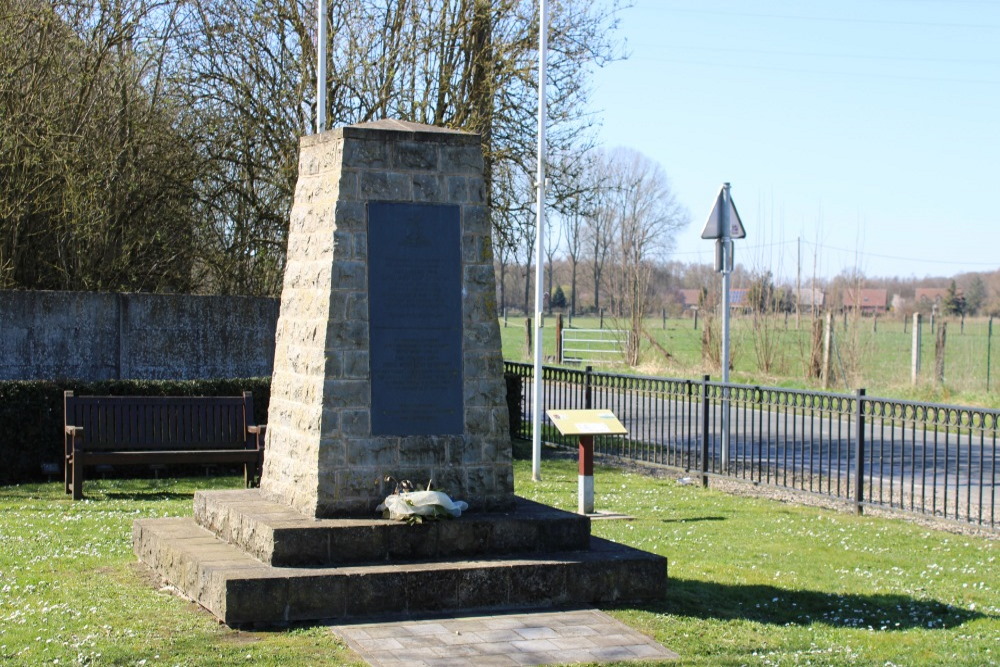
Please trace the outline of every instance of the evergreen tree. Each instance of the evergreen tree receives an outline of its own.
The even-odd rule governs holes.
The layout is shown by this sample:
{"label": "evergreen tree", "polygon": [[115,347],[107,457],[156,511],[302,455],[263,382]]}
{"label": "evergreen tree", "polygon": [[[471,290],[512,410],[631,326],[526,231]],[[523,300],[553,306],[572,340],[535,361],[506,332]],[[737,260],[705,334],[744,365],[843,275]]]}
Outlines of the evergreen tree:
{"label": "evergreen tree", "polygon": [[981,276],[975,273],[965,290],[966,304],[966,313],[974,315],[978,313],[983,308],[986,298],[986,287]]}
{"label": "evergreen tree", "polygon": [[557,285],[550,300],[551,307],[556,308],[565,308],[567,304],[567,300],[564,292],[561,286]]}
{"label": "evergreen tree", "polygon": [[964,295],[957,290],[956,282],[952,280],[947,290],[947,292],[942,304],[943,310],[945,314],[954,315],[964,315],[966,308],[966,301]]}

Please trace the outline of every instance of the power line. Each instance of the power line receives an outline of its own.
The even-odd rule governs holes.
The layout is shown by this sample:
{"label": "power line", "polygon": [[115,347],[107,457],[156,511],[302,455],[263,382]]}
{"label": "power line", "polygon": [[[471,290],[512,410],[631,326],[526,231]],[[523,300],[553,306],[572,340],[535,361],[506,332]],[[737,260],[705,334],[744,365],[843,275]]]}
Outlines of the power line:
{"label": "power line", "polygon": [[[728,48],[681,45],[671,45],[672,50],[744,54],[787,56],[859,60],[872,60],[896,62],[908,62],[954,64],[979,65],[1000,64],[1000,59],[945,58],[889,55],[824,52],[739,48]],[[644,48],[659,49],[664,45],[639,42],[630,42],[630,44]]]}
{"label": "power line", "polygon": [[951,83],[981,85],[1000,85],[1000,80],[985,80],[911,76],[881,73],[867,71],[853,72],[754,65],[730,62],[722,62],[716,63],[667,58],[633,57],[631,61],[645,61],[657,63],[666,63],[706,67],[724,68],[728,70],[735,69],[781,72],[797,74],[854,77],[879,78],[923,82]]}
{"label": "power line", "polygon": [[[1000,268],[1000,261],[978,262],[964,260],[956,260],[952,261],[946,260],[911,257],[868,252],[861,250],[844,248],[813,242],[803,239],[802,243],[817,249],[832,252],[844,253],[854,255],[859,258],[886,259],[924,264],[976,266],[987,266]],[[740,245],[740,251],[750,251],[767,249],[795,244],[797,240],[787,240],[753,245]],[[673,252],[673,256],[701,256],[715,252],[710,247],[702,251],[693,251]]]}
{"label": "power line", "polygon": [[991,266],[1000,268],[1000,262],[996,261],[988,262],[971,262],[964,259],[952,261],[947,260],[919,258],[872,253],[859,250],[854,250],[829,246],[824,244],[812,243],[803,239],[803,243],[807,244],[819,249],[854,254],[862,257],[912,262],[924,264],[954,265],[956,264],[978,266]]}
{"label": "power line", "polygon": [[1000,29],[1000,26],[992,24],[960,23],[928,22],[924,21],[909,21],[893,19],[877,19],[855,18],[832,16],[815,16],[769,13],[757,13],[673,8],[659,7],[666,12],[697,14],[712,16],[790,20],[827,23],[844,23],[942,28],[955,28],[989,30]]}

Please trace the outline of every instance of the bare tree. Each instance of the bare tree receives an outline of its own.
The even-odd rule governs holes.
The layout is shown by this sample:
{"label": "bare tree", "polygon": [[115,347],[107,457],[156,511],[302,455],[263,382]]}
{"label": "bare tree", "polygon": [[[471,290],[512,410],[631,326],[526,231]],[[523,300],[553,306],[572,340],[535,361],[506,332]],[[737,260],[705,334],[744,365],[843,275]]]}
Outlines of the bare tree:
{"label": "bare tree", "polygon": [[[297,0],[194,0],[192,33],[198,36],[185,50],[191,106],[200,110],[198,136],[203,136],[217,175],[208,183],[202,200],[213,221],[205,240],[206,269],[225,290],[250,283],[252,292],[276,291],[280,277],[286,222],[294,184],[297,137],[312,126],[313,83],[315,74],[314,3]],[[498,185],[498,167],[529,173],[533,169],[537,26],[536,3],[525,0],[330,0],[326,20],[330,21],[327,115],[336,126],[391,117],[478,132],[482,139],[487,170],[488,194],[494,210],[511,202]],[[553,13],[550,64],[550,146],[573,144],[589,132],[590,118],[584,113],[589,69],[615,55],[610,39],[616,19],[616,0],[594,4],[569,0],[557,4]],[[494,215],[495,225],[509,224],[526,202],[517,201],[513,213]]]}
{"label": "bare tree", "polygon": [[553,216],[550,215],[545,217],[545,240],[544,244],[546,284],[546,293],[548,297],[547,311],[551,316],[552,310],[554,260],[560,249],[562,238],[562,226],[557,224]]}
{"label": "bare tree", "polygon": [[584,225],[583,220],[584,214],[579,203],[581,198],[577,197],[575,205],[571,206],[570,211],[563,219],[566,250],[566,254],[570,264],[570,315],[575,317],[576,313],[578,288],[577,278],[578,274],[578,267],[583,258]]}
{"label": "bare tree", "polygon": [[614,243],[614,220],[612,199],[610,167],[603,152],[594,150],[590,165],[583,175],[585,186],[591,193],[591,205],[585,211],[582,243],[588,263],[594,292],[593,305],[594,310],[599,312],[601,308],[601,293],[605,268]]}
{"label": "bare tree", "polygon": [[570,314],[576,315],[578,296],[578,268],[584,258],[586,247],[586,228],[585,217],[592,211],[596,184],[592,176],[591,156],[595,149],[580,147],[580,150],[557,156],[557,161],[560,165],[560,172],[564,174],[563,188],[557,195],[557,210],[561,218],[560,236],[565,242],[566,253],[570,266]]}
{"label": "bare tree", "polygon": [[506,312],[507,306],[507,295],[506,290],[508,271],[514,258],[516,247],[508,234],[494,236],[494,260],[496,272],[498,293],[497,295],[498,309],[501,314]]}
{"label": "bare tree", "polygon": [[[517,267],[522,251],[530,268],[532,246],[531,241],[534,235],[534,215],[531,203],[531,183],[529,175],[512,163],[500,163],[494,171],[495,189],[497,193],[492,212],[494,220],[494,244],[495,252],[500,261],[501,301],[504,309],[507,305],[506,287],[507,267],[512,264]],[[524,299],[525,312],[528,312],[529,277],[525,274]]]}
{"label": "bare tree", "polygon": [[637,364],[640,356],[640,343],[644,335],[643,319],[647,313],[649,301],[649,282],[654,261],[662,260],[672,246],[676,232],[689,222],[689,214],[677,201],[665,173],[659,165],[637,151],[626,149],[618,149],[605,156],[608,180],[604,183],[609,195],[606,203],[614,231],[614,293],[619,312],[626,318],[629,335],[625,348],[626,361],[631,365]]}
{"label": "bare tree", "polygon": [[179,111],[158,95],[166,48],[175,35],[174,8],[146,0],[123,0],[111,3],[36,2],[32,0],[0,0],[0,284],[10,288],[185,291],[190,288],[193,256],[194,192],[198,162],[195,150],[178,131]]}
{"label": "bare tree", "polygon": [[533,270],[532,260],[534,259],[535,237],[533,226],[524,226],[521,231],[520,242],[518,246],[523,258],[523,262],[519,264],[521,271],[523,286],[523,310],[526,314],[532,312],[532,299],[531,290]]}
{"label": "bare tree", "polygon": [[[297,173],[298,136],[313,129],[316,5],[310,0],[195,0],[166,4],[157,0],[73,1],[0,0],[0,220],[0,284],[28,286],[157,289],[274,294],[280,289],[288,217]],[[478,132],[482,136],[494,225],[512,225],[508,238],[521,237],[526,200],[504,194],[500,172],[529,174],[534,170],[538,24],[537,2],[525,0],[329,0],[326,21],[330,22],[327,115],[335,126],[391,117]],[[589,72],[617,54],[613,41],[618,0],[563,0],[552,7],[549,47],[549,145],[555,152],[590,142],[592,118],[586,111]],[[549,175],[557,185],[565,178],[556,164]]]}

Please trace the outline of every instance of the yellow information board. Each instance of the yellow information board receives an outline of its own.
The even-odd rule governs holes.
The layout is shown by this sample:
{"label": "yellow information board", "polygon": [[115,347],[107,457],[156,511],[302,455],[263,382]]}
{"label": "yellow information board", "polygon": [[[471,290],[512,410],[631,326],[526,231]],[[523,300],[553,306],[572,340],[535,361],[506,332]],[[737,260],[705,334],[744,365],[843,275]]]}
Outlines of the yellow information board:
{"label": "yellow information board", "polygon": [[547,410],[546,414],[562,435],[622,435],[627,434],[627,430],[610,410],[560,410]]}

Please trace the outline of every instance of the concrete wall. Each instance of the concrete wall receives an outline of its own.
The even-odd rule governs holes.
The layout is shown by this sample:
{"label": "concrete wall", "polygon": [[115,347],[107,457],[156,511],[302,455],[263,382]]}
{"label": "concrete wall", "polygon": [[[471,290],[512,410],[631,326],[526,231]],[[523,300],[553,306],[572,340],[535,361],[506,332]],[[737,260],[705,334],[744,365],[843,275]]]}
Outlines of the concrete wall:
{"label": "concrete wall", "polygon": [[196,379],[270,376],[273,368],[275,328],[278,314],[278,299],[247,297],[33,291],[0,291],[0,380],[59,379]]}

